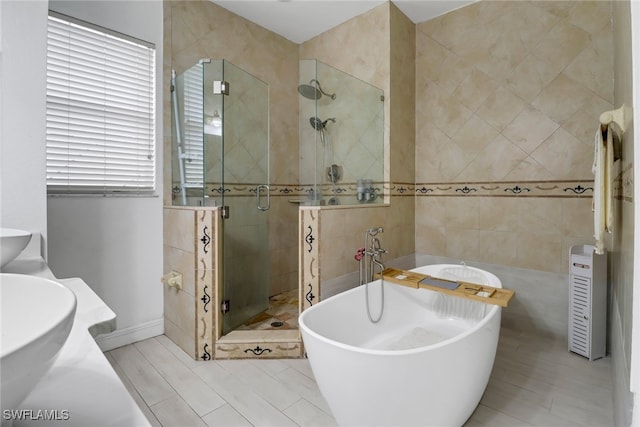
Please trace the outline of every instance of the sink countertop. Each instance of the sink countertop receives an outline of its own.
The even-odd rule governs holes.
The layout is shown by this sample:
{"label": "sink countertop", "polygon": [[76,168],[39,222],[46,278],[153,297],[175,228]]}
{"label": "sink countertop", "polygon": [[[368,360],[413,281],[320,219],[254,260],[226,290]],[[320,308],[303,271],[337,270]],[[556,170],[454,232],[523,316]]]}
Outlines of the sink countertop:
{"label": "sink countertop", "polygon": [[[55,277],[44,260],[38,257],[18,257],[3,268],[3,273],[12,273],[34,275],[57,281],[73,291],[77,299],[77,307],[73,326],[69,336],[53,366],[18,408],[23,419],[14,419],[13,427],[55,425],[67,427],[149,426],[149,423],[100,349],[94,339],[96,335],[114,331],[116,327],[116,315],[93,291],[81,278],[59,279]],[[44,410],[49,411],[47,419],[39,418]]]}

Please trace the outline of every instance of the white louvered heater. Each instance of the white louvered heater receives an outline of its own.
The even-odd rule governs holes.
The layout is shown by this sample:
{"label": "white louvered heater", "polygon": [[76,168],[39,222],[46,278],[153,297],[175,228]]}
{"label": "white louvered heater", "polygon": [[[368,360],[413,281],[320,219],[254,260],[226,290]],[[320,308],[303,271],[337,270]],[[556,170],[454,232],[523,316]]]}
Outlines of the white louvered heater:
{"label": "white louvered heater", "polygon": [[579,245],[571,247],[570,255],[569,311],[568,328],[568,346],[570,351],[592,360],[604,357],[606,353],[607,287],[607,271],[606,254],[598,255],[594,253],[594,247],[590,245]]}

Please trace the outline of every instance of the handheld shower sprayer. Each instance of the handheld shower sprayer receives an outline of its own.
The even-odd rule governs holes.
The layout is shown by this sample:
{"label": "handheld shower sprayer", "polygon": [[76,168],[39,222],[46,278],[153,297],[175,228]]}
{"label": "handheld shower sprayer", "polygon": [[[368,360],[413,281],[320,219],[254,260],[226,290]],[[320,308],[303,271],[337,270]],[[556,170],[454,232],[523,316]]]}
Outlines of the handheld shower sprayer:
{"label": "handheld shower sprayer", "polygon": [[320,131],[324,130],[326,127],[328,122],[330,121],[334,123],[336,122],[336,118],[329,118],[324,121],[317,117],[311,117],[309,120],[311,125],[315,130]]}
{"label": "handheld shower sprayer", "polygon": [[311,117],[309,120],[311,125],[315,130],[320,132],[320,135],[321,141],[324,145],[325,140],[325,136],[324,132],[328,122],[330,121],[334,123],[336,122],[336,118],[329,118],[323,121],[320,118],[316,117]]}

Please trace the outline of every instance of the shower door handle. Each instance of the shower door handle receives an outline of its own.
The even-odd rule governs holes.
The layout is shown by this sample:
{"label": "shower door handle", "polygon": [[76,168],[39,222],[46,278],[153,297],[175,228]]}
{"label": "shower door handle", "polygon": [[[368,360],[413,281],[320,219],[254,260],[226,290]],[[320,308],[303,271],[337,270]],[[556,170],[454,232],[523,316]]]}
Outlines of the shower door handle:
{"label": "shower door handle", "polygon": [[[270,209],[270,190],[268,185],[264,184],[260,185],[259,184],[256,188],[257,206],[258,210],[262,211],[266,211]],[[262,190],[266,190],[266,205],[262,205]]]}

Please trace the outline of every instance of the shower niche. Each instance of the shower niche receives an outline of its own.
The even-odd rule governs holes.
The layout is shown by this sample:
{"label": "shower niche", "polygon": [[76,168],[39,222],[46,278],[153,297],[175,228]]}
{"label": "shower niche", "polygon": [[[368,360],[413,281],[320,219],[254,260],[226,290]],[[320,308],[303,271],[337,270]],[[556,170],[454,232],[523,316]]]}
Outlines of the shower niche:
{"label": "shower niche", "polygon": [[306,195],[298,201],[304,205],[352,205],[384,203],[384,94],[383,90],[315,59],[300,60],[299,72],[300,78],[298,87],[299,99],[299,121],[300,185]]}

